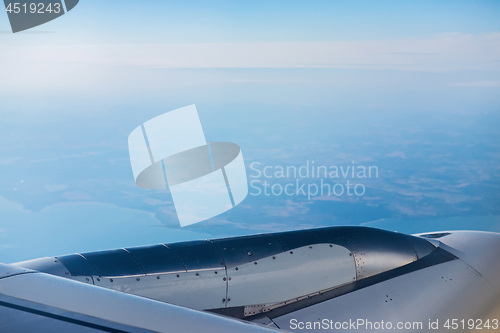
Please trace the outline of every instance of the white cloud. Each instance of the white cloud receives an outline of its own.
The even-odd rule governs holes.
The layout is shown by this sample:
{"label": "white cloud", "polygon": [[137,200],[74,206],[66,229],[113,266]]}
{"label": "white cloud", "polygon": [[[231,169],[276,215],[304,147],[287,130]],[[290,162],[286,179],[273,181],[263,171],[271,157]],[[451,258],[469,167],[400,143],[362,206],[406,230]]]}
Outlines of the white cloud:
{"label": "white cloud", "polygon": [[400,151],[396,151],[391,153],[386,154],[387,157],[390,157],[394,158],[398,157],[402,159],[408,159],[408,158],[405,154],[405,153]]}
{"label": "white cloud", "polygon": [[472,87],[500,87],[500,81],[490,81],[484,80],[486,81],[478,81],[468,82],[462,83],[452,84],[453,86]]}
{"label": "white cloud", "polygon": [[308,205],[312,205],[312,202],[294,202],[291,200],[286,200],[285,206],[264,206],[263,209],[266,213],[267,217],[268,216],[289,217],[307,213],[309,209]]}
{"label": "white cloud", "polygon": [[50,162],[59,160],[64,159],[78,158],[82,158],[92,156],[98,155],[98,153],[94,152],[85,152],[81,154],[75,154],[58,157],[30,160],[30,163],[35,163]]}
{"label": "white cloud", "polygon": [[359,68],[413,70],[418,71],[479,70],[500,70],[500,33],[479,35],[453,33],[437,35],[433,38],[423,39],[414,39],[355,41],[297,42],[251,43],[209,43],[187,44],[148,44],[61,46],[13,46],[0,48],[0,68],[31,64],[35,63],[41,69],[48,63],[56,64],[77,62],[82,64],[97,63],[119,66],[136,66],[154,68]]}
{"label": "white cloud", "polygon": [[43,186],[47,192],[56,192],[64,190],[68,187],[67,185],[53,184],[49,185],[47,185]]}
{"label": "white cloud", "polygon": [[[482,35],[460,34],[447,34],[425,39],[406,39],[355,41],[295,42],[249,43],[150,44],[76,45],[27,45],[20,40],[17,45],[5,45],[0,43],[0,72],[2,76],[0,88],[4,93],[22,91],[24,95],[28,91],[39,93],[57,91],[92,91],[93,96],[119,95],[126,90],[150,92],[152,88],[168,83],[176,86],[213,84],[211,73],[194,79],[190,74],[173,72],[160,75],[157,69],[210,68],[244,68],[249,69],[292,68],[373,69],[434,72],[457,71],[479,71],[500,72],[500,32]],[[269,78],[255,77],[232,77],[226,78],[231,84],[268,83]],[[295,78],[276,78],[282,83],[294,83]]]}
{"label": "white cloud", "polygon": [[13,164],[17,162],[22,157],[8,157],[6,158],[0,158],[0,165],[4,165]]}
{"label": "white cloud", "polygon": [[142,200],[144,201],[143,202],[149,205],[156,206],[172,205],[172,201],[155,199],[151,198],[146,198]]}

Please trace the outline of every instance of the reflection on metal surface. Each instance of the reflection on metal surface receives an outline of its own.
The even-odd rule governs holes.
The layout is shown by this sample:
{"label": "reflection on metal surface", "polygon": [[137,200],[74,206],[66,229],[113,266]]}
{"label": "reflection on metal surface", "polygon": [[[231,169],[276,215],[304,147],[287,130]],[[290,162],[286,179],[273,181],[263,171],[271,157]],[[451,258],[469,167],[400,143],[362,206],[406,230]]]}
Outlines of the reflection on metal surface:
{"label": "reflection on metal surface", "polygon": [[353,254],[356,261],[357,275],[357,279],[361,279],[398,267],[408,264],[418,259],[417,255],[408,237],[415,237],[383,230],[365,227],[331,227],[327,228],[321,228],[302,231],[297,231],[278,233],[273,235],[281,244],[285,244],[287,248],[319,243],[329,243],[342,246],[350,250]]}
{"label": "reflection on metal surface", "polygon": [[33,272],[33,270],[24,268],[21,266],[0,264],[0,279],[20,274],[23,274]]}
{"label": "reflection on metal surface", "polygon": [[421,234],[420,237],[435,239],[441,238],[445,236],[450,235],[450,233],[432,233],[428,234]]}
{"label": "reflection on metal surface", "polygon": [[[431,254],[422,259],[403,266],[370,277],[355,281],[351,283],[336,287],[331,288],[293,299],[264,308],[263,311],[268,318],[275,318],[287,314],[312,305],[321,303],[327,300],[336,298],[343,295],[375,285],[379,283],[429,267],[455,260],[458,258],[439,248]],[[234,309],[228,309],[230,314],[233,314],[235,317],[242,318],[240,314]],[[263,315],[255,315],[248,318],[250,321]]]}
{"label": "reflection on metal surface", "polygon": [[416,254],[419,259],[424,257],[435,251],[437,246],[426,240],[421,238],[407,235],[405,235],[407,239],[410,243],[414,249]]}
{"label": "reflection on metal surface", "polygon": [[284,306],[307,299],[320,295],[338,288],[342,286],[342,285],[338,286],[337,286],[325,289],[308,294],[298,297],[282,302],[274,304],[269,305],[262,308],[261,313],[265,313]]}
{"label": "reflection on metal surface", "polygon": [[219,308],[225,304],[226,294],[227,285],[225,278],[224,269],[219,270],[207,270],[184,272],[149,275],[151,276],[131,277],[95,278],[95,285],[106,288],[152,299],[186,307],[193,309],[200,310]]}
{"label": "reflection on metal surface", "polygon": [[[298,297],[356,281],[356,270],[351,252],[345,248],[337,245],[325,244],[316,244],[299,248],[243,264],[228,270],[228,276],[232,278],[228,283],[228,296],[231,300],[230,307],[258,304],[270,304],[283,302]],[[266,288],[261,287],[266,284]]]}

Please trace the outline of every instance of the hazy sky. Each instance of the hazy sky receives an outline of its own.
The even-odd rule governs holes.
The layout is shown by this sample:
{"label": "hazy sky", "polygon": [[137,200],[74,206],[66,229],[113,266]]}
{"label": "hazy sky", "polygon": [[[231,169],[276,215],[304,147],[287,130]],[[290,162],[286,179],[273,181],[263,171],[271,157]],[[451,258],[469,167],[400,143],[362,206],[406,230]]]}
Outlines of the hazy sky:
{"label": "hazy sky", "polygon": [[[436,83],[443,88],[452,87],[500,88],[500,23],[498,16],[500,5],[497,1],[348,1],[254,1],[250,2],[194,1],[106,1],[82,0],[74,10],[60,18],[46,24],[18,34],[10,34],[7,15],[0,16],[0,69],[2,75],[0,96],[9,103],[9,95],[16,101],[24,94],[54,96],[55,91],[68,97],[82,94],[116,98],[126,90],[129,98],[136,97],[138,90],[157,93],[160,86],[236,84],[278,82],[291,85],[312,79],[297,72],[291,77],[280,73],[269,78],[267,71],[243,76],[238,73],[209,75],[193,78],[183,75],[162,75],[159,69],[199,68],[222,69],[226,68],[281,69],[351,69],[351,72],[338,72],[325,78],[332,84],[341,82],[345,85],[393,87],[420,90]],[[469,93],[471,89],[456,88],[457,92]],[[408,72],[426,73],[419,76]]]}
{"label": "hazy sky", "polygon": [[[499,230],[500,150],[500,1],[178,1],[82,0],[71,12],[53,21],[24,32],[12,34],[6,13],[0,15],[0,216],[9,222],[0,222],[1,261],[133,245],[333,225],[363,223],[406,232],[456,228]],[[376,164],[381,176],[367,182],[367,196],[360,198],[249,197],[237,207],[205,223],[180,230],[169,192],[145,191],[134,184],[127,148],[127,135],[140,124],[167,111],[196,103],[207,141],[226,141],[240,144],[247,166],[256,160],[265,165],[303,165],[307,160],[327,165]]]}

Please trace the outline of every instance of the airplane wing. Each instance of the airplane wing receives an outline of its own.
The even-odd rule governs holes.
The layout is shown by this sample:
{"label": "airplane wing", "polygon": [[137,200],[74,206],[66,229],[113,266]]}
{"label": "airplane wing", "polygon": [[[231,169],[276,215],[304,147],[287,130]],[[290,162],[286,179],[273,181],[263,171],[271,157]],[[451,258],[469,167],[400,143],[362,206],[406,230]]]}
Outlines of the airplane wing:
{"label": "airplane wing", "polygon": [[[2,284],[10,278],[0,280],[0,294],[26,299],[36,303],[51,301],[51,306],[75,313],[88,315],[135,327],[155,323],[154,318],[173,322],[167,326],[186,332],[197,332],[201,328],[219,331],[222,326],[228,331],[246,332],[233,325],[242,325],[248,331],[273,328],[289,331],[305,329],[320,332],[326,329],[344,331],[352,329],[390,331],[401,329],[411,332],[434,331],[437,324],[440,332],[449,320],[463,320],[463,331],[467,331],[468,319],[488,321],[497,326],[500,312],[500,235],[494,233],[453,231],[423,234],[413,236],[366,227],[332,227],[230,238],[155,245],[44,258],[15,264],[15,266],[49,274],[22,273],[16,278],[26,286],[6,295]],[[83,311],[64,296],[68,288],[74,290],[85,287],[89,294],[80,303],[88,313]],[[101,299],[116,294],[124,300],[93,310]],[[121,308],[148,301],[150,312]],[[256,323],[262,326],[244,326],[241,321]],[[50,275],[59,276],[54,284],[46,281],[53,279]],[[162,324],[144,329],[159,330]],[[76,287],[63,287],[70,282]],[[169,311],[180,315],[169,316]]]}

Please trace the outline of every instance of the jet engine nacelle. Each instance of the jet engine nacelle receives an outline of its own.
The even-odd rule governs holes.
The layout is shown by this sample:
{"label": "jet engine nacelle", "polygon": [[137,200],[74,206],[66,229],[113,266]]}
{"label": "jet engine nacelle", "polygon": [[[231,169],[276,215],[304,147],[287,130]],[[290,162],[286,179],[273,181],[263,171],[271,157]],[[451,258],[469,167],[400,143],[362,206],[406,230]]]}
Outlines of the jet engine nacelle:
{"label": "jet engine nacelle", "polygon": [[[274,327],[293,330],[298,321],[315,322],[318,318],[345,323],[360,318],[374,322],[419,321],[425,325],[431,320],[486,318],[491,314],[497,315],[500,296],[500,261],[496,256],[500,251],[500,234],[478,232],[445,232],[413,236],[366,227],[330,227],[325,228],[230,238],[156,245],[44,258],[14,264],[17,266],[51,274],[110,289],[198,310],[205,310]],[[416,331],[425,331],[425,327],[417,327]]]}

